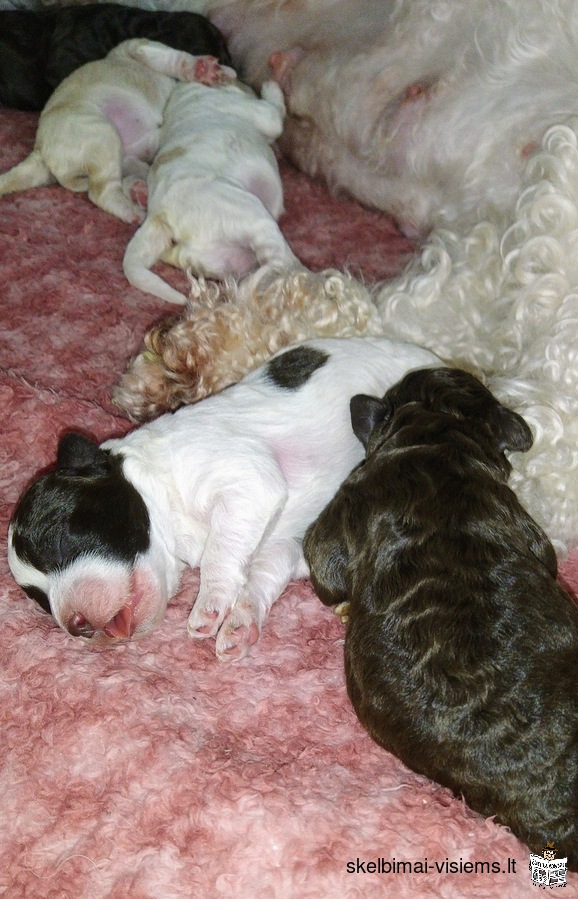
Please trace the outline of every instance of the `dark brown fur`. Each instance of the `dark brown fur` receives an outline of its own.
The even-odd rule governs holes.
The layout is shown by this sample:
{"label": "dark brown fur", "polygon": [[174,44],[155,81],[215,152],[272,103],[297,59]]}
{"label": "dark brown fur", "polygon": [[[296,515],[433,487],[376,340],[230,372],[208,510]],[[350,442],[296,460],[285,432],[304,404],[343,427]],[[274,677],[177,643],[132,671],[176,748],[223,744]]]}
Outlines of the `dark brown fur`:
{"label": "dark brown fur", "polygon": [[65,77],[84,64],[104,57],[126,38],[141,37],[162,42],[173,48],[197,55],[210,54],[218,57],[221,63],[231,65],[223,36],[205,17],[186,11],[158,11],[135,8],[115,3],[95,3],[87,5],[45,9],[18,9],[0,10],[0,105],[25,110],[41,110],[52,93]]}
{"label": "dark brown fur", "polygon": [[556,581],[556,558],[551,542],[521,506],[507,482],[511,468],[503,451],[526,451],[532,444],[531,432],[521,417],[501,405],[474,377],[459,370],[443,368],[410,373],[382,399],[355,396],[351,405],[354,430],[367,449],[366,460],[352,473],[306,535],[304,546],[314,586],[325,605],[349,602],[345,658],[348,693],[358,717],[374,739],[410,767],[463,795],[472,808],[507,825],[534,851],[541,853],[547,841],[553,841],[572,869],[578,869],[578,609]]}

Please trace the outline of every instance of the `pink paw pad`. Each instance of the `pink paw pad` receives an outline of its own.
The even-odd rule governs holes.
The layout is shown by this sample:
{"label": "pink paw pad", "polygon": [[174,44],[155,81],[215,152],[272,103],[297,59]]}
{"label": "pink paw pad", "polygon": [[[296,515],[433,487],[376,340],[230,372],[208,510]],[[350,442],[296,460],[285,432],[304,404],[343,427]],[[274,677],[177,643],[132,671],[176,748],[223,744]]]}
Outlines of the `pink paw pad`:
{"label": "pink paw pad", "polygon": [[[198,610],[194,610],[189,620],[188,631],[190,636],[195,637],[207,637],[211,636],[217,631],[219,615],[218,611]],[[192,621],[193,615],[195,616]]]}
{"label": "pink paw pad", "polygon": [[137,178],[132,184],[130,190],[131,199],[140,206],[146,209],[148,198],[148,190],[146,181]]}
{"label": "pink paw pad", "polygon": [[217,657],[223,661],[235,660],[243,658],[247,653],[250,647],[256,643],[259,638],[259,629],[256,623],[252,622],[251,624],[242,624],[232,630],[228,630],[226,627],[221,630],[217,638],[216,651]]}
{"label": "pink paw pad", "polygon": [[217,84],[222,84],[234,80],[236,76],[233,70],[225,66],[221,66],[217,59],[211,56],[204,56],[197,59],[194,69],[194,78],[201,83],[209,86]]}

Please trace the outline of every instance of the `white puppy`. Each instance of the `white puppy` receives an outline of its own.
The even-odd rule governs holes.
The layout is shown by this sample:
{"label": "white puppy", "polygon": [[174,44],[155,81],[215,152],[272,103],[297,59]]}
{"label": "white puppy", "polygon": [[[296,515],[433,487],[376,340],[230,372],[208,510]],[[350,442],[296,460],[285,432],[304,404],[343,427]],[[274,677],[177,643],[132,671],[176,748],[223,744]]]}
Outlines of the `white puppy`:
{"label": "white puppy", "polygon": [[218,278],[227,275],[242,276],[257,265],[271,264],[281,268],[300,266],[276,223],[283,211],[282,185],[275,155],[270,145],[282,132],[284,104],[281,90],[273,81],[263,84],[261,99],[240,82],[228,82],[211,88],[198,83],[176,85],[166,106],[160,138],[160,149],[148,175],[148,216],[127,246],[123,265],[126,276],[132,284],[169,302],[184,304],[187,298],[149,270],[160,259],[195,274]]}
{"label": "white puppy", "polygon": [[41,113],[33,151],[25,160],[0,177],[0,195],[57,182],[70,190],[85,192],[97,206],[127,222],[143,221],[143,211],[130,198],[122,183],[125,176],[145,176],[158,147],[158,139],[164,106],[177,80],[192,80],[199,78],[209,83],[222,76],[223,70],[212,56],[195,56],[146,39],[130,39],[112,50],[105,59],[89,63],[74,72],[59,85]]}
{"label": "white puppy", "polygon": [[184,565],[200,566],[200,590],[188,622],[189,635],[200,638],[217,635],[216,648],[219,658],[240,658],[257,639],[268,611],[290,580],[307,575],[300,542],[307,528],[330,499],[351,469],[363,459],[363,447],[352,432],[349,401],[357,393],[381,394],[409,370],[441,364],[429,350],[383,338],[315,340],[284,351],[236,385],[193,406],[186,406],[101,446],[80,435],[66,435],[61,441],[55,470],[38,478],[21,498],[10,525],[8,557],[14,577],[71,635],[104,644],[144,634],[161,621],[168,601],[177,592]]}

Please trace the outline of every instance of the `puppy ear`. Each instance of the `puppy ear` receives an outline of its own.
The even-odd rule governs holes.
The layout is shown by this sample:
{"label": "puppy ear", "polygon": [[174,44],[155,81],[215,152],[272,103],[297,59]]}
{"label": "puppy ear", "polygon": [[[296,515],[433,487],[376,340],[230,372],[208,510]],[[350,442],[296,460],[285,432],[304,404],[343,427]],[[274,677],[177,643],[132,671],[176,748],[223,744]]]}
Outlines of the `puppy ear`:
{"label": "puppy ear", "polygon": [[501,451],[519,451],[524,452],[529,450],[533,443],[533,435],[528,425],[521,415],[502,405],[498,404],[493,415],[493,429],[499,441],[499,447]]}
{"label": "puppy ear", "polygon": [[384,421],[387,416],[389,408],[387,404],[381,399],[366,395],[360,394],[353,397],[350,402],[350,412],[353,431],[362,444],[366,449],[371,434],[376,426]]}
{"label": "puppy ear", "polygon": [[107,454],[98,445],[95,441],[83,435],[76,433],[68,433],[61,438],[58,447],[56,471],[70,476],[87,477],[101,476],[109,473],[110,467]]}

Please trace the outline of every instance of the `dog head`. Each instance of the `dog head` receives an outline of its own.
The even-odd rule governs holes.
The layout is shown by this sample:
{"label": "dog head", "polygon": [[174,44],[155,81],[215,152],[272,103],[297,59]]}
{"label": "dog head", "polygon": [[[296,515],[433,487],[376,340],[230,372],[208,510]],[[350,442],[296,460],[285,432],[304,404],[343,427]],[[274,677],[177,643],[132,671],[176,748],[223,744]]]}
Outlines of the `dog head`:
{"label": "dog head", "polygon": [[96,644],[116,642],[148,631],[161,619],[167,604],[158,579],[148,561],[151,540],[149,512],[142,496],[123,474],[122,458],[102,449],[90,439],[78,434],[67,434],[60,440],[55,469],[41,475],[23,494],[13,514],[9,530],[8,561],[15,580],[71,635],[84,638]]}
{"label": "dog head", "polygon": [[352,398],[350,406],[353,430],[366,449],[367,456],[375,452],[382,443],[395,435],[405,445],[417,435],[422,440],[432,433],[439,433],[440,429],[459,431],[472,439],[490,456],[495,457],[502,469],[509,473],[510,468],[503,455],[505,451],[526,451],[531,447],[533,439],[529,426],[520,415],[502,405],[483,384],[472,375],[462,370],[442,367],[431,369],[424,369],[411,372],[389,390],[382,399],[361,395]]}

